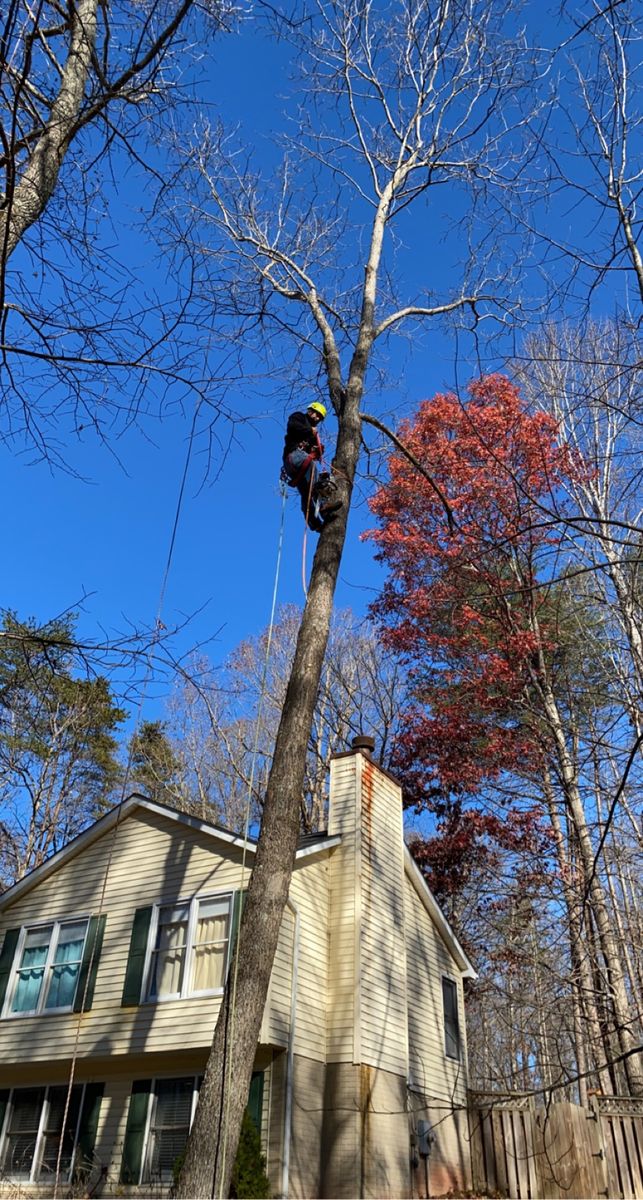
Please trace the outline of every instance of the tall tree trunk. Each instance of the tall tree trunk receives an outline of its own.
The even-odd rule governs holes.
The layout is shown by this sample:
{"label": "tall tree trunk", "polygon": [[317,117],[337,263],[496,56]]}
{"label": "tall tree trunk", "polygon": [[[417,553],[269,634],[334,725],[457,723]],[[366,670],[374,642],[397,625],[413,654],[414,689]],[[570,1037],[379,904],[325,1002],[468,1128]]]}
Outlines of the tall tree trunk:
{"label": "tall tree trunk", "polygon": [[344,546],[352,491],[361,445],[360,407],[374,334],[375,300],[384,233],[393,197],[411,169],[410,164],[397,170],[381,194],[373,222],[364,280],[358,336],[350,364],[346,389],[342,387],[341,366],[333,333],[313,288],[306,297],[323,339],[324,361],[330,397],[338,417],[339,430],[333,468],[343,503],[341,509],[320,536],[279,725],[263,808],[260,836],[239,932],[239,954],[231,971],[215,1031],[177,1190],[177,1198],[227,1196],[244,1112],[278,938],[293,869],[300,822],[300,810],[308,746],[330,627],[335,590]]}
{"label": "tall tree trunk", "polygon": [[[600,1060],[606,1061],[609,1055],[609,1047],[604,1044],[603,1033],[595,1000],[593,979],[587,957],[583,949],[580,910],[580,899],[561,823],[549,769],[545,765],[543,781],[549,816],[552,827],[568,920],[574,1023],[576,1057],[578,1074],[583,1077],[588,1061],[585,1030],[588,1025],[592,1044]],[[597,1073],[602,1089],[609,1091],[611,1086],[608,1072],[604,1068]],[[579,1096],[586,1095],[587,1081],[581,1078],[579,1082]]]}
{"label": "tall tree trunk", "polygon": [[578,846],[587,897],[595,923],[602,958],[605,965],[605,974],[601,973],[606,993],[607,1011],[613,1011],[616,1038],[620,1055],[624,1056],[624,1066],[630,1092],[636,1096],[643,1095],[643,1072],[633,1027],[633,1018],[625,984],[625,976],[608,906],[595,862],[591,837],[574,767],[568,748],[563,723],[553,691],[543,669],[537,681],[556,753],[559,773]]}
{"label": "tall tree trunk", "polygon": [[329,630],[333,599],[346,533],[349,502],[360,445],[359,419],[356,410],[351,421],[345,413],[338,440],[336,464],[341,474],[343,508],[320,536],[278,731],[262,815],[261,834],[247,894],[239,938],[239,955],[231,972],[208,1061],[177,1195],[181,1197],[227,1196],[241,1121],[248,1097],[251,1075],[282,918],[288,895],[300,825],[300,809],[308,742]]}

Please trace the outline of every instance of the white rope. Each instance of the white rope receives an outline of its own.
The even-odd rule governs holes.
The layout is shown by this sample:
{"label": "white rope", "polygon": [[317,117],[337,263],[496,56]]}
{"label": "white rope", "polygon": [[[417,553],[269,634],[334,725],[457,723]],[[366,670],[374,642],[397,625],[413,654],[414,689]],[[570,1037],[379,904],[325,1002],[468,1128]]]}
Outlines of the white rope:
{"label": "white rope", "polygon": [[[267,679],[269,662],[274,628],[274,622],[281,564],[287,491],[285,486],[282,482],[282,504],[277,556],[268,633],[265,652],[252,758],[245,807],[240,895],[242,896],[245,877],[253,787]],[[221,1181],[225,1178],[226,1162],[227,1133],[229,1122],[231,1083],[232,1055],[226,1049],[222,1083],[225,1105],[222,1135]],[[240,933],[241,919],[234,948],[231,994],[229,1013],[229,1046],[233,1046],[236,1008],[237,984],[241,937]],[[213,1182],[213,1193],[216,1186],[216,1161]],[[220,1189],[219,1198],[223,1200],[223,1195]]]}

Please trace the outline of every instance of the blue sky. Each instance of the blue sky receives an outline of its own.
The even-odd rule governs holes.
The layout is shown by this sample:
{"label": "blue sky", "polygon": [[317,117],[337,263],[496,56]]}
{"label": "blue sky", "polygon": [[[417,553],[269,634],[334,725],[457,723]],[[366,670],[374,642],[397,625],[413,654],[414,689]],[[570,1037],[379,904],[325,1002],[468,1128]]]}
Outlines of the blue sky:
{"label": "blue sky", "polygon": [[[71,607],[81,609],[80,628],[85,637],[98,637],[154,621],[186,451],[189,419],[175,412],[162,421],[127,431],[107,449],[86,432],[68,441],[64,456],[80,477],[56,470],[9,445],[0,446],[5,534],[3,606],[44,621]],[[286,403],[279,390],[266,383],[238,385],[230,397],[232,406],[252,419],[237,427],[234,444],[213,481],[203,484],[201,443],[195,444],[163,614],[167,627],[191,619],[179,635],[179,649],[204,642],[216,664],[243,638],[257,632],[267,623],[272,592],[281,505],[278,480]],[[227,122],[239,121],[260,162],[271,162],[270,135],[282,125],[288,51],[247,25],[240,33],[219,39],[212,64],[205,60],[203,94],[213,113]],[[453,335],[434,329],[412,355],[405,341],[398,339],[388,352],[389,387],[379,399],[379,410],[397,414],[410,411],[418,401],[438,390],[465,383],[477,369],[472,343],[456,345]],[[369,545],[359,539],[369,520],[362,486],[352,513],[336,604],[363,614],[382,577]],[[433,211],[421,202],[412,212],[397,259],[409,281],[449,274],[454,242],[435,234]],[[107,184],[115,235],[141,285],[163,289],[164,268],[152,249],[127,232],[127,222],[138,210],[140,181],[135,170],[121,177],[117,190]],[[295,497],[288,496],[286,528],[279,602],[301,604],[303,523]],[[563,233],[578,217],[561,212],[557,218]],[[336,426],[331,416],[323,433],[331,448]],[[316,536],[308,535],[308,569]],[[307,381],[302,378],[301,396],[307,398]]]}

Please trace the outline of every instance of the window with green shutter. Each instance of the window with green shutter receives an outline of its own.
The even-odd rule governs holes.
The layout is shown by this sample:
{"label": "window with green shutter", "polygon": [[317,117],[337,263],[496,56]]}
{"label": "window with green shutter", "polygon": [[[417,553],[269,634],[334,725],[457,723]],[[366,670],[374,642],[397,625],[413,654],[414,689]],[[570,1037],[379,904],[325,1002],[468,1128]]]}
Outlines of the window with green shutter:
{"label": "window with green shutter", "polygon": [[12,967],[20,934],[20,927],[6,931],[5,935],[0,953],[0,1013],[3,1008],[11,977]]}
{"label": "window with green shutter", "polygon": [[92,1005],[106,922],[106,915],[90,918],[77,984],[73,1008],[75,1012],[91,1010]]}
{"label": "window with green shutter", "polygon": [[133,922],[121,1006],[135,1006],[140,1004],[141,999],[149,933],[153,910],[152,906],[136,909]]}
{"label": "window with green shutter", "polygon": [[145,1136],[152,1081],[148,1079],[134,1081],[130,1098],[120,1177],[120,1183],[138,1186],[141,1176]]}
{"label": "window with green shutter", "polygon": [[81,1164],[91,1164],[96,1135],[100,1105],[104,1083],[78,1084],[73,1085],[69,1094],[67,1085],[59,1085],[6,1089],[0,1093],[0,1177],[25,1183],[51,1184],[59,1167],[61,1182],[68,1183],[78,1172]]}
{"label": "window with green shutter", "polygon": [[228,892],[200,895],[139,909],[134,916],[122,1000],[123,1007],[142,1003],[222,994],[231,960],[243,901],[243,892]]}
{"label": "window with green shutter", "polygon": [[[75,1005],[82,966],[87,954],[88,932],[92,923],[88,917],[57,919],[35,925],[26,926],[17,931],[13,930],[6,936],[1,959],[0,988],[4,993],[3,1016],[31,1016],[46,1013],[72,1011]],[[97,919],[93,917],[94,929],[98,932]],[[98,963],[96,953],[93,961],[97,969]]]}
{"label": "window with green shutter", "polygon": [[264,1071],[258,1071],[252,1073],[248,1102],[247,1106],[248,1112],[258,1131],[261,1135],[262,1125],[263,1101],[264,1083]]}
{"label": "window with green shutter", "polygon": [[101,1106],[105,1085],[101,1082],[92,1082],[85,1085],[84,1093],[77,1134],[77,1141],[73,1173],[74,1179],[82,1179],[88,1176],[95,1165],[95,1149]]}
{"label": "window with green shutter", "polygon": [[5,1016],[38,1015],[51,1012],[80,1011],[84,1001],[84,1011],[91,1008],[102,946],[106,916],[59,919],[7,931],[0,954],[0,1010]]}

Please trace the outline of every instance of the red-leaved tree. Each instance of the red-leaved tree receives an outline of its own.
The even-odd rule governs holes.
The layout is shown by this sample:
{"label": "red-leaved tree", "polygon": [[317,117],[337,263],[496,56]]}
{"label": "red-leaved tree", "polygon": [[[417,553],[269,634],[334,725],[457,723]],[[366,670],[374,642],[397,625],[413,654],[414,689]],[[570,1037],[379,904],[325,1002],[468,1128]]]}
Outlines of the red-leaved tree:
{"label": "red-leaved tree", "polygon": [[556,486],[572,468],[568,453],[556,443],[556,423],[547,414],[527,414],[517,389],[501,376],[489,376],[471,385],[466,405],[453,395],[439,395],[421,405],[415,419],[401,427],[401,438],[448,496],[456,520],[453,535],[445,528],[443,508],[436,494],[404,458],[392,456],[389,461],[390,479],[370,503],[380,526],[369,534],[378,547],[377,557],[389,567],[389,578],[374,609],[387,643],[411,663],[419,705],[412,713],[400,746],[397,762],[414,803],[444,802],[446,797],[474,791],[485,780],[498,777],[504,770],[536,770],[540,752],[524,716],[531,682],[540,655],[551,655],[557,644],[557,617],[549,589],[536,586],[560,543],[561,531],[547,516],[556,508]]}
{"label": "red-leaved tree", "polygon": [[[445,896],[449,874],[456,891],[499,852],[531,851],[544,867],[542,812],[547,812],[551,849],[566,915],[570,973],[577,1013],[576,1066],[582,1075],[590,1055],[603,1085],[640,1091],[643,1085],[636,1052],[635,1012],[610,911],[611,900],[596,864],[598,831],[587,809],[577,748],[586,716],[592,673],[601,674],[600,656],[588,654],[588,639],[578,636],[577,604],[564,577],[564,550],[571,526],[561,508],[562,484],[587,468],[557,440],[556,422],[546,413],[529,411],[518,390],[505,378],[495,374],[472,383],[465,401],[454,395],[437,395],[398,431],[401,440],[451,503],[454,530],[447,530],[440,496],[406,459],[394,454],[389,461],[389,479],[370,502],[379,526],[369,533],[390,575],[373,610],[385,641],[409,664],[415,701],[400,739],[395,767],[402,776],[409,802],[436,814],[436,836],[419,851],[426,873]],[[596,704],[607,703],[598,689]]]}

